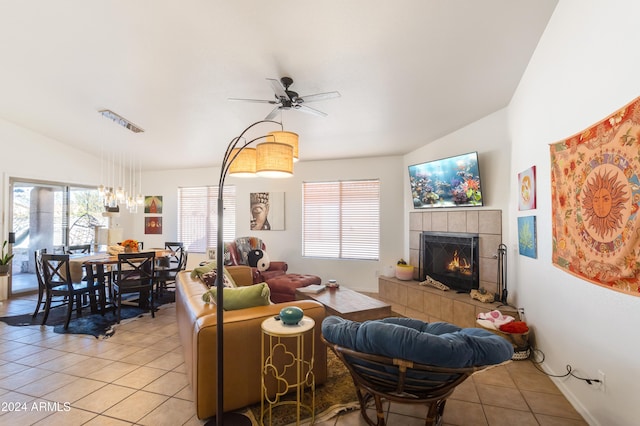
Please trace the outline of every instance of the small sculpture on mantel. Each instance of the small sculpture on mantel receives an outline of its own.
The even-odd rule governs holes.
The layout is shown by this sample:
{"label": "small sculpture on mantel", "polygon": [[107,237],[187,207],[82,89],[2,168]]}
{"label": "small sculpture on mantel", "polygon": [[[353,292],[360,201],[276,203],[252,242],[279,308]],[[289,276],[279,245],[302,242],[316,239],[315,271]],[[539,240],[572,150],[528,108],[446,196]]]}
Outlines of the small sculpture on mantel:
{"label": "small sculpture on mantel", "polygon": [[483,287],[478,290],[475,289],[471,290],[470,295],[471,299],[477,300],[484,303],[490,303],[494,302],[495,298],[495,296],[493,293],[487,292]]}

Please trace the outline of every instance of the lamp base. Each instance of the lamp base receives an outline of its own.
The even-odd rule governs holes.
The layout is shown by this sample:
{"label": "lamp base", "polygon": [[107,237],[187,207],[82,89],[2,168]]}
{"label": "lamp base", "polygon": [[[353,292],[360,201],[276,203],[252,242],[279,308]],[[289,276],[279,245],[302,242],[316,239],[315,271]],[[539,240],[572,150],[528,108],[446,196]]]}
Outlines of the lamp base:
{"label": "lamp base", "polygon": [[[224,413],[222,418],[224,426],[251,426],[252,424],[251,420],[247,417],[239,413],[235,412],[231,412],[227,413]],[[208,420],[205,424],[205,426],[213,426],[217,425],[217,417],[215,416]]]}

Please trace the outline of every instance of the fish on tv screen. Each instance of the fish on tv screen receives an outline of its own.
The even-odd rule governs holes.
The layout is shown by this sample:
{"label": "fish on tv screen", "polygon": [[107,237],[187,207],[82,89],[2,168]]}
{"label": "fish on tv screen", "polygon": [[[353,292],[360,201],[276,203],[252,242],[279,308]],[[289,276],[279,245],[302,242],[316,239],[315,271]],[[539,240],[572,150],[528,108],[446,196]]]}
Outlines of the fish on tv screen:
{"label": "fish on tv screen", "polygon": [[409,166],[410,185],[414,208],[427,208],[483,206],[483,199],[477,151],[465,154]]}

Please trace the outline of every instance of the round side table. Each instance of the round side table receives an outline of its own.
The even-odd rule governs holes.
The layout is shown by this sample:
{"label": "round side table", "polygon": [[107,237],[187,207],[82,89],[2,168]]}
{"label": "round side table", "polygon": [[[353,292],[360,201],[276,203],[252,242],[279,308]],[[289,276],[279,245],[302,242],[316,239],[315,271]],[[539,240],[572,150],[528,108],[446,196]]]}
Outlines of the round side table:
{"label": "round side table", "polygon": [[[261,346],[262,354],[261,405],[260,423],[264,425],[265,414],[268,414],[268,425],[272,424],[272,409],[279,406],[288,405],[295,405],[296,411],[296,424],[300,424],[301,409],[305,409],[310,413],[312,425],[315,417],[315,378],[312,370],[314,361],[314,340],[313,331],[316,322],[311,317],[303,316],[302,320],[296,325],[286,325],[274,318],[269,318],[263,321],[261,326],[262,330]],[[296,393],[296,401],[282,400],[282,397],[294,389]],[[276,389],[272,391],[268,390],[267,381],[269,377],[275,379]],[[310,400],[307,404],[304,399],[307,387],[310,392]],[[304,350],[310,338],[310,352]],[[310,353],[310,357],[304,355]]]}

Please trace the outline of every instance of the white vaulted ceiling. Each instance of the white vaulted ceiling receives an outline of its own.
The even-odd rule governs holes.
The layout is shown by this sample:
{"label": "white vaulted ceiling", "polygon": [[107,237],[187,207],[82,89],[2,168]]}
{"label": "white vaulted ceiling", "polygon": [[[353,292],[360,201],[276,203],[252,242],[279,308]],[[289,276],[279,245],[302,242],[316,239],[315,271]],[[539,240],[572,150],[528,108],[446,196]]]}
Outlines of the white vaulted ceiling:
{"label": "white vaulted ceiling", "polygon": [[[314,160],[404,154],[506,106],[508,104],[558,0],[335,0],[313,1],[289,0],[178,0],[40,0],[22,1],[0,0],[0,117],[99,156],[102,149],[123,149],[145,156],[144,169],[186,168],[219,165],[226,144],[249,124],[265,117],[274,107],[267,104],[232,102],[227,98],[273,99],[273,91],[265,78],[293,77],[292,89],[302,95],[338,90],[342,97],[308,105],[327,113],[325,118],[288,110],[282,113],[285,129],[300,133],[300,160]],[[145,130],[135,135],[100,116],[97,110],[112,109]]]}

